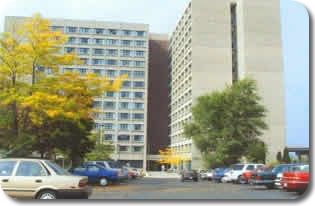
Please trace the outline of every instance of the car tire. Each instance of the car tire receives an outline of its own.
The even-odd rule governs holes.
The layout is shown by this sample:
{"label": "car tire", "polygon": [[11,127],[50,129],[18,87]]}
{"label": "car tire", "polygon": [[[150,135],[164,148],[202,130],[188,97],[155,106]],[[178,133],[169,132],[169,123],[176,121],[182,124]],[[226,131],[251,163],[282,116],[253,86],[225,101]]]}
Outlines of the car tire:
{"label": "car tire", "polygon": [[99,185],[102,186],[107,186],[109,182],[108,181],[106,177],[101,177],[99,180]]}
{"label": "car tire", "polygon": [[238,176],[237,181],[236,179],[235,184],[241,184],[241,176]]}
{"label": "car tire", "polygon": [[36,199],[48,200],[52,200],[57,199],[57,193],[55,191],[51,190],[42,190],[44,191],[40,191],[36,197]]}
{"label": "car tire", "polygon": [[266,187],[268,189],[274,189],[274,184],[267,184]]}
{"label": "car tire", "polygon": [[196,178],[192,180],[195,182],[198,182],[198,178]]}

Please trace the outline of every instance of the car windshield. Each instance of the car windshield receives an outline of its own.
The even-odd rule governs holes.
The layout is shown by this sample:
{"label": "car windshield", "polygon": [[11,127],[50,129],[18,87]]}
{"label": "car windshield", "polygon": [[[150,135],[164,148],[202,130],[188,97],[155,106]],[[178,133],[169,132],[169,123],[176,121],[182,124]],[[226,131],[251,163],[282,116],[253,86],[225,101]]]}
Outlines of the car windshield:
{"label": "car windshield", "polygon": [[16,163],[16,161],[0,161],[0,176],[11,176],[12,173],[15,165]]}
{"label": "car windshield", "polygon": [[285,170],[286,170],[288,166],[286,165],[280,165],[278,166],[273,168],[272,171],[274,173],[281,173]]}
{"label": "car windshield", "polygon": [[243,169],[244,167],[244,165],[240,164],[236,164],[238,165],[233,165],[232,168],[233,170],[238,171]]}
{"label": "car windshield", "polygon": [[50,161],[45,161],[45,162],[57,175],[64,176],[69,176],[72,175],[58,165]]}
{"label": "car windshield", "polygon": [[295,172],[300,172],[298,171],[305,172],[309,172],[309,165],[301,165],[297,166],[292,166],[290,169],[290,171]]}

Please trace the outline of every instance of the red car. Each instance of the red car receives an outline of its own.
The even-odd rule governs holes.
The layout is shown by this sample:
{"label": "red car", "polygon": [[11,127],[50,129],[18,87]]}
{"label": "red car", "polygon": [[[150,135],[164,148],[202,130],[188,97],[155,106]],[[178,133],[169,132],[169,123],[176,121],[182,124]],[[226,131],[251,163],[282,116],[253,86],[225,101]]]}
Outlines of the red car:
{"label": "red car", "polygon": [[241,177],[240,183],[243,184],[248,184],[249,182],[249,181],[254,173],[256,173],[262,170],[265,166],[263,165],[258,165],[256,169],[252,170],[247,170],[244,172],[243,173]]}
{"label": "red car", "polygon": [[309,165],[293,165],[295,166],[291,166],[288,171],[283,173],[281,184],[284,190],[291,191],[295,191],[301,193],[305,192],[308,186],[309,182]]}

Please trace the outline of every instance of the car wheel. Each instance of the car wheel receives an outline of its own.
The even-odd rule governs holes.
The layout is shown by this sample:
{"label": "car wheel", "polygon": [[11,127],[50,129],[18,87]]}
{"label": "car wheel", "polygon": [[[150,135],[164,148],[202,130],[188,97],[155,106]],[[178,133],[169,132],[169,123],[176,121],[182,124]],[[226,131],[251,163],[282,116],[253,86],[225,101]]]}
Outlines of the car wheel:
{"label": "car wheel", "polygon": [[102,177],[101,179],[100,177],[99,184],[102,186],[107,186],[108,185],[108,181],[106,177]]}
{"label": "car wheel", "polygon": [[57,195],[55,191],[49,190],[46,190],[42,191],[38,194],[36,199],[48,200],[52,200],[57,199]]}
{"label": "car wheel", "polygon": [[237,180],[235,182],[236,184],[240,184],[241,182],[241,176],[238,176]]}
{"label": "car wheel", "polygon": [[268,184],[266,185],[267,189],[274,189],[274,184]]}
{"label": "car wheel", "polygon": [[195,177],[194,182],[198,182],[198,178],[196,178]]}
{"label": "car wheel", "polygon": [[242,176],[240,176],[239,179],[239,183],[242,184],[246,184],[247,183],[244,177]]}

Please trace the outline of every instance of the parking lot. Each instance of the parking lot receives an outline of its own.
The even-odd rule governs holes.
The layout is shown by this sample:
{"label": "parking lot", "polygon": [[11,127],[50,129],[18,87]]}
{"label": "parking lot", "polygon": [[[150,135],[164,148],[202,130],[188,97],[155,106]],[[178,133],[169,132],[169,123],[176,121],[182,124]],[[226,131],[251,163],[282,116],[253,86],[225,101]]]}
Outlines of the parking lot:
{"label": "parking lot", "polygon": [[237,185],[229,183],[215,183],[207,181],[191,182],[182,182],[177,178],[160,178],[147,177],[140,179],[132,180],[118,184],[111,185],[107,187],[93,186],[92,194],[89,199],[132,199],[136,200],[143,199],[175,199],[179,200],[186,199],[212,200],[225,199],[253,199],[266,200],[271,199],[286,200],[299,198],[299,195],[293,192],[286,192],[276,189],[268,190],[261,186],[241,185]]}

